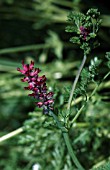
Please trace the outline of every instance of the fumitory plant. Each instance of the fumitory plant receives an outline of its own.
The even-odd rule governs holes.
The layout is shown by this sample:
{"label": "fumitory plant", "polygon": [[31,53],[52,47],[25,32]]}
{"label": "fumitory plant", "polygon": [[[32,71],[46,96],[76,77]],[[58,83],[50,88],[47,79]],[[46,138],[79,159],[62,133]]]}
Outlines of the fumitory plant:
{"label": "fumitory plant", "polygon": [[34,63],[32,60],[29,66],[29,64],[24,64],[24,60],[22,63],[23,69],[22,71],[19,67],[17,70],[26,76],[22,79],[22,82],[28,82],[29,86],[24,88],[26,89],[24,90],[30,90],[34,93],[29,94],[29,96],[33,96],[34,98],[38,100],[38,102],[36,102],[36,104],[38,107],[42,107],[43,109],[43,113],[49,113],[49,111],[53,110],[53,106],[54,100],[52,99],[53,95],[53,92],[49,92],[47,93],[46,79],[46,75],[40,76],[38,74],[41,70],[39,68],[35,68],[34,70]]}
{"label": "fumitory plant", "polygon": [[16,69],[26,76],[22,79],[20,80],[23,82],[28,82],[29,86],[24,88],[27,90],[30,90],[34,92],[28,95],[31,96],[32,96],[39,101],[35,103],[37,106],[43,108],[43,112],[44,114],[48,114],[53,117],[57,124],[57,125],[61,130],[63,134],[65,142],[68,148],[68,150],[77,168],[83,170],[83,168],[76,157],[72,149],[69,138],[67,131],[68,133],[68,131],[60,122],[57,117],[54,113],[53,106],[54,101],[53,98],[53,92],[47,92],[46,79],[45,75],[41,76],[40,76],[37,74],[41,71],[40,70],[39,68],[34,68],[34,63],[32,60],[29,66],[29,64],[24,64],[24,62],[22,62],[23,70],[22,70],[19,68]]}
{"label": "fumitory plant", "polygon": [[[82,170],[86,169],[84,162],[80,162],[76,155],[73,143],[74,144],[75,138],[72,142],[71,137],[75,130],[75,124],[78,120],[79,117],[84,110],[87,109],[89,104],[94,102],[93,98],[96,94],[98,89],[103,81],[110,75],[110,54],[108,51],[105,56],[108,60],[107,63],[108,69],[106,74],[100,79],[98,77],[99,73],[98,72],[99,65],[100,67],[103,61],[96,56],[93,59],[89,58],[91,51],[99,45],[97,38],[98,31],[100,27],[101,21],[100,16],[100,12],[96,9],[89,9],[86,14],[84,14],[77,12],[71,12],[68,16],[68,20],[69,26],[66,27],[66,32],[69,32],[73,37],[69,39],[72,43],[76,43],[83,51],[84,56],[83,57],[82,62],[79,68],[75,78],[73,82],[72,88],[69,92],[65,91],[65,93],[69,93],[68,102],[65,100],[67,107],[57,108],[56,103],[57,97],[56,99],[55,89],[49,89],[47,83],[47,79],[45,75],[40,75],[41,71],[40,69],[34,66],[34,61],[31,61],[30,64],[27,64],[22,61],[22,65],[23,69],[17,68],[17,70],[25,76],[20,80],[29,84],[24,89],[32,92],[28,95],[34,98],[36,107],[40,108],[43,112],[43,116],[41,115],[42,126],[48,127],[52,130],[54,128],[59,129],[63,137],[66,146],[68,150],[70,160],[72,160],[74,164],[70,165],[71,169],[75,169]],[[38,129],[35,129],[37,121],[36,116],[37,118],[35,111],[32,115],[32,119],[25,121],[24,126],[0,138],[0,142],[12,137],[22,132],[28,133],[31,132],[31,136],[27,142],[24,138],[24,143],[26,142],[35,143],[35,131]],[[94,83],[94,88],[92,92],[88,92],[88,88],[91,83]],[[81,105],[76,106],[77,97],[81,97]],[[90,62],[89,66],[84,68],[87,57]],[[59,170],[64,168],[63,165],[59,165]],[[43,119],[43,117],[46,117],[46,123]],[[36,145],[32,145],[32,150],[34,146]],[[63,147],[63,143],[61,147]]]}

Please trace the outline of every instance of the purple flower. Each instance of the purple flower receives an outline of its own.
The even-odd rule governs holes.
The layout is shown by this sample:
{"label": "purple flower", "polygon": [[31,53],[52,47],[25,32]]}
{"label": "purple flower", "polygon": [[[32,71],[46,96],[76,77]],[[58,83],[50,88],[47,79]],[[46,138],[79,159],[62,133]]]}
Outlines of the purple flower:
{"label": "purple flower", "polygon": [[81,27],[78,29],[80,29],[80,33],[82,37],[82,39],[86,41],[87,37],[89,33],[88,29],[83,26],[79,26]]}
{"label": "purple flower", "polygon": [[41,76],[38,75],[41,70],[38,68],[34,68],[34,63],[32,60],[30,64],[24,64],[24,60],[22,63],[23,69],[17,68],[17,71],[21,72],[21,73],[26,76],[22,79],[20,80],[23,82],[28,82],[28,86],[23,88],[26,90],[29,90],[33,92],[34,93],[29,94],[29,96],[31,96],[37,99],[37,102],[35,102],[36,104],[39,108],[43,108],[43,113],[47,114],[51,110],[53,110],[53,103],[54,105],[53,94],[55,93],[46,91],[48,90],[46,84],[46,77],[45,75]]}

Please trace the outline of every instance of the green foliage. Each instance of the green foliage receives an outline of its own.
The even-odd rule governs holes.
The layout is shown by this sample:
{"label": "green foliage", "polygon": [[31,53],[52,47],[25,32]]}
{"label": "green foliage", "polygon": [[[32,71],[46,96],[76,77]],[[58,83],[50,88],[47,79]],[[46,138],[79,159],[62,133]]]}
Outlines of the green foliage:
{"label": "green foliage", "polygon": [[[16,68],[20,66],[21,60],[25,60],[28,63],[34,59],[36,67],[41,68],[42,72],[47,76],[49,88],[53,90],[55,94],[55,112],[61,124],[67,128],[72,142],[72,146],[79,160],[86,170],[91,169],[103,170],[108,170],[110,165],[108,161],[110,156],[109,150],[110,140],[110,116],[109,112],[110,108],[109,104],[110,98],[109,92],[110,90],[109,72],[110,68],[110,53],[108,51],[104,58],[104,52],[110,50],[109,32],[110,24],[110,14],[107,2],[104,4],[91,1],[69,0],[45,0],[23,1],[15,0],[0,0],[0,15],[1,19],[0,24],[0,37],[1,35],[0,50],[0,137],[22,126],[24,126],[25,131],[17,137],[7,140],[0,144],[0,170],[31,170],[33,165],[39,163],[41,167],[41,170],[53,170],[76,170],[65,145],[61,133],[52,117],[43,115],[41,113],[41,109],[35,108],[34,102],[31,98],[27,97],[28,93],[23,90],[23,85],[20,81],[21,76],[16,72]],[[82,54],[75,44],[76,44],[83,50],[85,54],[89,54],[93,49],[99,45],[97,38],[97,34],[101,44],[96,51],[89,56],[80,76],[73,98],[70,114],[67,111],[67,106],[68,100],[71,90],[71,86],[77,72],[78,67],[81,62]],[[67,24],[67,13],[70,13],[68,19],[69,25],[65,30],[70,33],[72,43],[74,44],[68,43],[68,34],[66,34],[64,30]],[[80,115],[75,122],[71,123],[74,117],[83,105],[85,106]],[[80,26],[86,27],[86,31],[90,30],[85,39],[83,34],[81,34]],[[83,11],[85,11],[90,8],[87,13],[83,14]],[[95,88],[96,90],[94,94],[90,97]],[[97,9],[97,8],[101,11],[101,16]],[[101,18],[103,18],[101,26],[100,24]],[[100,25],[102,30],[99,31]]]}
{"label": "green foliage", "polygon": [[105,57],[108,59],[107,65],[110,70],[110,52],[107,52]]}
{"label": "green foliage", "polygon": [[48,45],[53,46],[53,51],[56,56],[60,59],[62,59],[62,53],[63,47],[62,43],[57,34],[51,31],[49,31],[49,36],[51,36],[46,39],[46,44],[50,44]]}
{"label": "green foliage", "polygon": [[[54,170],[66,169],[66,167],[73,168],[74,168],[70,159],[70,157],[66,151],[64,142],[63,141],[60,131],[57,128],[55,123],[51,117],[39,114],[36,112],[31,112],[30,114],[29,112],[30,117],[29,119],[25,121],[24,125],[25,131],[25,133],[19,137],[19,144],[23,147],[25,148],[23,152],[23,155],[30,155],[31,159],[33,160],[32,163],[33,164],[35,160],[34,157],[37,157],[37,161],[40,165],[41,166],[41,170],[46,169],[56,169]],[[62,148],[61,146],[62,144]]]}
{"label": "green foliage", "polygon": [[86,95],[88,92],[88,87],[90,83],[95,82],[93,83],[98,84],[98,81],[101,81],[95,78],[97,77],[99,73],[98,72],[101,62],[102,62],[100,58],[99,60],[96,56],[94,59],[91,59],[90,64],[88,68],[83,68],[82,72],[81,73],[80,80],[77,86],[79,86],[75,89],[74,96],[75,98],[80,95],[85,96],[86,96]]}
{"label": "green foliage", "polygon": [[[93,48],[95,48],[100,44],[97,41],[96,37],[101,23],[101,19],[99,18],[100,14],[97,9],[90,8],[85,15],[81,13],[72,11],[68,16],[68,21],[71,25],[66,27],[66,32],[74,33],[72,38],[70,38],[70,41],[79,45],[82,50],[83,48],[84,54],[89,54]],[[76,35],[78,36],[75,36]]]}
{"label": "green foliage", "polygon": [[99,166],[98,168],[92,169],[95,170],[109,170],[110,168],[110,162],[105,163],[103,166]]}

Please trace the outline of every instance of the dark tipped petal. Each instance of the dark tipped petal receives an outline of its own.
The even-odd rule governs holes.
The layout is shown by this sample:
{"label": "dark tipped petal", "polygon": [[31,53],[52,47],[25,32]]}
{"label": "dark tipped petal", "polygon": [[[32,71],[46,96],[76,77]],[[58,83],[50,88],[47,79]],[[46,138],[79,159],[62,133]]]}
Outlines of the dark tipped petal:
{"label": "dark tipped petal", "polygon": [[35,97],[37,95],[34,93],[27,95],[30,96]]}
{"label": "dark tipped petal", "polygon": [[54,93],[52,92],[47,93],[47,96],[46,96],[48,99],[52,98]]}
{"label": "dark tipped petal", "polygon": [[30,68],[32,70],[34,66],[34,62],[32,60],[29,66],[29,70]]}
{"label": "dark tipped petal", "polygon": [[35,104],[39,107],[42,107],[43,106],[43,102],[38,102]]}
{"label": "dark tipped petal", "polygon": [[20,68],[17,68],[17,71],[20,71]]}
{"label": "dark tipped petal", "polygon": [[24,77],[24,78],[20,80],[23,82],[25,82],[29,80],[29,78],[28,77]]}
{"label": "dark tipped petal", "polygon": [[54,103],[54,100],[52,99],[50,100],[48,100],[44,102],[44,105],[48,105]]}

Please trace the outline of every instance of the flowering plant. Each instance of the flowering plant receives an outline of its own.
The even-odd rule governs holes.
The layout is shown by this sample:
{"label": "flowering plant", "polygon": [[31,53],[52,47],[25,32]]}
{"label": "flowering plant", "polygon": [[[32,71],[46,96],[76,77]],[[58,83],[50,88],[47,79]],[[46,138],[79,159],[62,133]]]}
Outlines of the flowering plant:
{"label": "flowering plant", "polygon": [[46,80],[46,76],[45,75],[41,76],[38,75],[41,70],[38,68],[34,68],[34,63],[32,60],[29,66],[29,64],[24,64],[24,60],[22,63],[23,69],[22,71],[20,68],[17,68],[18,71],[22,73],[22,74],[26,76],[22,79],[20,80],[23,82],[28,82],[28,87],[24,87],[25,90],[29,90],[33,92],[34,93],[29,94],[29,96],[31,96],[35,98],[35,99],[39,101],[35,103],[38,107],[42,107],[43,109],[43,113],[47,114],[51,110],[53,110],[53,105],[54,101],[52,97],[53,97],[53,92],[47,92]]}
{"label": "flowering plant", "polygon": [[[38,117],[38,113],[36,112],[30,113],[31,117],[30,119],[25,121],[22,127],[0,138],[0,142],[4,141],[23,132],[25,132],[23,137],[21,137],[20,144],[27,144],[30,148],[30,153],[34,154],[35,150],[38,157],[38,153],[41,159],[32,167],[41,167],[42,161],[43,156],[47,157],[45,153],[45,145],[49,144],[49,141],[52,140],[53,144],[57,145],[56,149],[53,155],[56,159],[55,160],[57,163],[52,162],[54,167],[59,170],[62,169],[67,169],[71,170],[75,169],[82,170],[86,169],[86,163],[83,161],[86,157],[83,158],[85,150],[84,151],[83,145],[89,140],[87,136],[90,130],[97,125],[94,124],[94,119],[91,120],[87,117],[86,123],[83,126],[82,122],[78,121],[80,117],[82,112],[84,111],[83,117],[85,117],[85,108],[88,109],[88,106],[96,102],[97,98],[93,99],[98,89],[104,80],[110,75],[110,70],[99,81],[98,76],[98,69],[102,62],[102,60],[95,56],[93,60],[92,58],[88,67],[84,68],[86,62],[87,56],[89,59],[90,51],[98,45],[97,36],[101,21],[99,17],[100,14],[97,9],[89,9],[85,15],[81,13],[76,13],[72,12],[68,17],[70,24],[65,30],[72,33],[72,38],[70,38],[70,41],[80,46],[84,53],[82,61],[74,80],[71,90],[65,89],[68,99],[64,101],[62,105],[67,104],[59,108],[55,109],[54,103],[57,99],[54,94],[56,90],[49,91],[46,83],[47,79],[45,75],[40,76],[41,69],[33,67],[35,62],[31,61],[30,64],[26,64],[22,60],[22,65],[23,69],[17,68],[17,71],[23,74],[25,76],[20,80],[23,82],[27,82],[28,86],[23,89],[33,92],[27,95],[35,98],[35,103],[37,107],[42,109],[44,114]],[[44,134],[42,129],[39,133],[40,138],[43,142],[43,146],[39,146],[39,142],[37,136],[37,130],[45,126],[50,130],[48,132],[46,129],[46,134]],[[89,123],[90,127],[88,131],[82,130],[84,131],[81,135],[80,133],[82,129],[79,131],[76,127],[88,126]],[[110,69],[110,52],[106,53],[107,63],[108,68]],[[75,144],[79,141],[81,141],[82,146],[78,151],[77,148],[74,152]],[[61,161],[65,158],[69,166],[63,166]],[[88,86],[93,83],[92,91],[88,92]],[[69,154],[65,154],[65,145],[67,148]],[[79,157],[81,154],[82,160],[76,156],[79,151]],[[76,132],[78,137],[75,140],[75,136],[73,132]],[[80,99],[81,103],[76,107],[77,103]],[[55,135],[57,130],[58,134],[55,136],[53,141],[53,135]],[[36,150],[36,145],[39,150],[39,153]],[[54,126],[55,130],[51,131]],[[93,112],[92,108],[89,112]],[[50,155],[48,160],[50,162]],[[49,145],[50,149],[51,151],[51,146]],[[45,141],[43,139],[46,138]],[[59,145],[61,146],[59,149]],[[56,166],[58,163],[58,167]]]}
{"label": "flowering plant", "polygon": [[53,112],[53,106],[54,100],[52,99],[53,95],[53,92],[49,92],[47,93],[46,79],[45,75],[41,76],[38,75],[38,74],[41,70],[38,68],[34,68],[34,63],[32,60],[30,64],[24,64],[24,60],[22,63],[23,69],[22,71],[20,68],[17,68],[18,71],[22,73],[22,74],[26,76],[22,79],[20,80],[23,82],[28,82],[28,87],[24,87],[25,90],[30,90],[34,92],[28,95],[31,96],[33,96],[35,99],[40,100],[35,104],[39,107],[42,107],[43,109],[43,113],[48,114],[49,114],[50,111],[50,114],[54,119],[56,122],[59,129],[61,130],[64,137],[65,142],[67,146],[69,152],[72,158],[74,163],[75,163],[76,167],[80,168],[80,170],[84,170],[82,166],[75,155],[72,149],[72,148],[69,137],[67,132],[68,132],[66,128],[61,124],[57,117]]}

